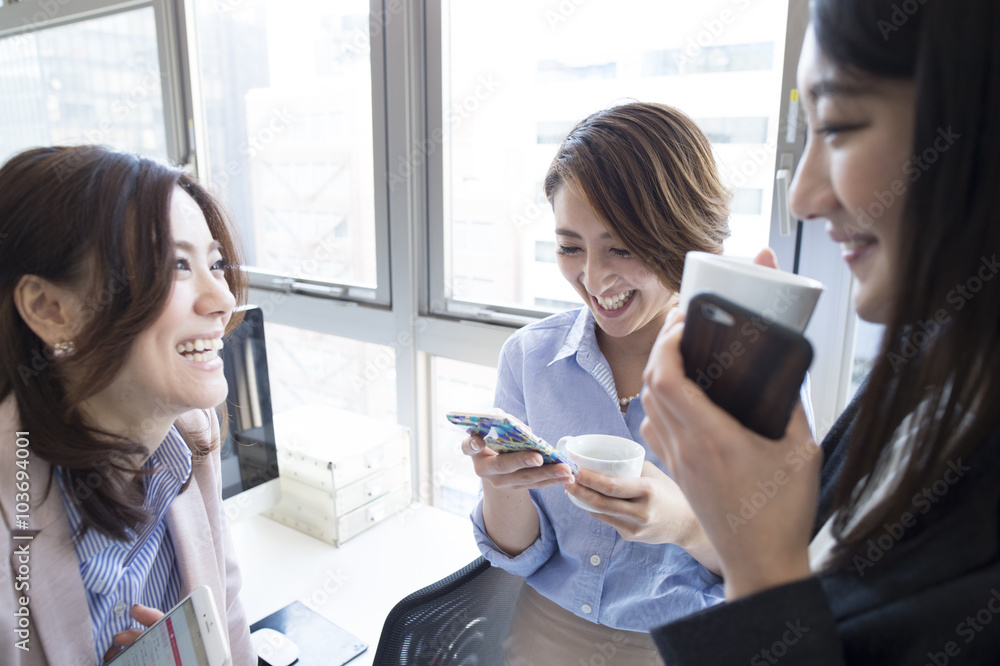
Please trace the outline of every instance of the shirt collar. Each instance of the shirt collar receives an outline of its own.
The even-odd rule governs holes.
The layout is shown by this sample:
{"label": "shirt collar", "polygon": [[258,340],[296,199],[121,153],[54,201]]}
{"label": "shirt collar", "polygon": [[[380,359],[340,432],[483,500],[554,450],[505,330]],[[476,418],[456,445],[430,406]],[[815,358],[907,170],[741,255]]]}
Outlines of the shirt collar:
{"label": "shirt collar", "polygon": [[575,322],[569,331],[563,344],[549,364],[549,366],[565,358],[576,355],[580,350],[593,350],[597,348],[594,316],[589,308],[583,307],[578,312]]}
{"label": "shirt collar", "polygon": [[[144,478],[146,492],[143,507],[150,515],[150,521],[142,526],[138,533],[128,530],[128,542],[117,541],[94,529],[88,530],[83,537],[74,542],[85,587],[96,592],[113,587],[136,549],[141,547],[144,540],[154,531],[182,486],[189,478],[192,468],[192,453],[176,428],[172,426],[164,440],[142,467],[153,472]],[[82,518],[74,503],[69,500],[68,480],[61,472],[58,477],[71,530],[74,535],[78,533]],[[102,559],[110,558],[113,562],[106,562],[101,566],[111,568],[112,576],[89,576],[93,559],[106,553]]]}

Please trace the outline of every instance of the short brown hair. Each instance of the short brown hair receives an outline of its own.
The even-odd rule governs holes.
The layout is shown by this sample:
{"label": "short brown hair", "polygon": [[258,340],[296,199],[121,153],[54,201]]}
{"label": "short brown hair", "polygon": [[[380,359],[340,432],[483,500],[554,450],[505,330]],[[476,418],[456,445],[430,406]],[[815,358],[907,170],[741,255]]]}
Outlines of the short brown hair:
{"label": "short brown hair", "polygon": [[584,199],[612,234],[635,256],[651,269],[665,286],[675,292],[679,290],[685,255],[694,250],[719,254],[729,233],[729,204],[732,194],[720,181],[709,140],[690,118],[675,108],[661,104],[636,102],[615,106],[590,115],[572,129],[561,145],[545,176],[544,187],[546,196],[551,204],[559,188],[567,184]]}
{"label": "short brown hair", "polygon": [[[109,385],[121,369],[133,341],[157,319],[168,301],[174,281],[170,202],[178,185],[198,203],[232,270],[226,270],[226,280],[238,303],[246,301],[246,278],[239,268],[242,258],[224,210],[204,188],[181,170],[149,159],[96,146],[38,148],[16,155],[0,169],[0,323],[0,401],[14,394],[21,426],[32,433],[32,450],[40,458],[63,469],[71,488],[85,491],[69,493],[83,517],[83,531],[92,527],[114,538],[122,538],[144,520],[141,491],[129,481],[137,471],[124,460],[145,450],[136,440],[102,431],[96,424],[85,423],[79,408],[83,400]],[[15,289],[23,275],[35,275],[53,283],[75,287],[84,295],[83,318],[74,336],[77,354],[53,362],[42,340],[22,321],[15,304]],[[218,443],[187,438],[197,461]],[[79,380],[68,386],[63,371],[71,366]],[[239,324],[239,316],[232,317],[229,331]]]}

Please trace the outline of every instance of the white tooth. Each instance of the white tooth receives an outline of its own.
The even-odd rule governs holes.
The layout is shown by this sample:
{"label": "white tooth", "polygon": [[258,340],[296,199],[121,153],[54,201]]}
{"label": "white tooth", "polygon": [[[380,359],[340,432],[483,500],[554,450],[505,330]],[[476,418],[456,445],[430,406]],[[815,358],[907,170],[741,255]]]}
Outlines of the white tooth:
{"label": "white tooth", "polygon": [[203,339],[198,339],[193,342],[195,351],[205,351],[205,344]]}
{"label": "white tooth", "polygon": [[195,349],[193,343],[189,341],[189,342],[184,343],[185,349],[187,352],[191,352]]}
{"label": "white tooth", "polygon": [[193,354],[192,359],[196,362],[202,362],[204,359],[204,355],[200,353],[197,353]]}
{"label": "white tooth", "polygon": [[185,351],[185,346],[182,344],[178,344],[176,348],[176,351],[182,355]]}

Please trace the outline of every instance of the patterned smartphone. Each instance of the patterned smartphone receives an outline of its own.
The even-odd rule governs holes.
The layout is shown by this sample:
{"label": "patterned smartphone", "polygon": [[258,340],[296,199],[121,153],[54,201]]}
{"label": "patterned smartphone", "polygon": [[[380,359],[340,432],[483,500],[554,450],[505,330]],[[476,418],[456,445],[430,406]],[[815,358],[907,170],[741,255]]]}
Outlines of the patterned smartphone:
{"label": "patterned smartphone", "polygon": [[482,436],[487,446],[500,453],[506,453],[526,450],[540,452],[544,464],[565,463],[570,467],[574,474],[578,473],[578,466],[568,459],[560,452],[542,439],[533,434],[530,428],[515,417],[497,408],[487,412],[465,412],[455,411],[446,413],[446,417],[451,423],[463,427],[471,434]]}

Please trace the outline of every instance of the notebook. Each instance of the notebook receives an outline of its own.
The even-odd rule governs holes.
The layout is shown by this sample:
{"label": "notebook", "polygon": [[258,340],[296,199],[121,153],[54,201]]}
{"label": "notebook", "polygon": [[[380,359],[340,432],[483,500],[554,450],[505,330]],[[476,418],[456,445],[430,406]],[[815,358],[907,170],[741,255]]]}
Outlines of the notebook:
{"label": "notebook", "polygon": [[[281,632],[298,645],[300,656],[294,666],[339,666],[347,663],[368,649],[368,644],[302,603],[296,601],[251,625],[251,632],[267,627]],[[258,660],[259,666],[268,666],[264,660]]]}

